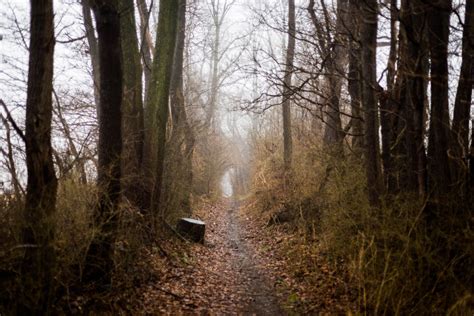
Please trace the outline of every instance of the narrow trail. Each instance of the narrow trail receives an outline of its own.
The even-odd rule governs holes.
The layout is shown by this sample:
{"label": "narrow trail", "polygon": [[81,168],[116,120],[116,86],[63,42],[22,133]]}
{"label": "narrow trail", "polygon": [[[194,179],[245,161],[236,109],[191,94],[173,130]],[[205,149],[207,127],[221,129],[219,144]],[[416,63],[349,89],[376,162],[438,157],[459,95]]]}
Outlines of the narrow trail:
{"label": "narrow trail", "polygon": [[267,315],[280,315],[284,314],[279,305],[274,290],[270,285],[268,278],[265,277],[265,274],[258,265],[259,259],[255,252],[247,245],[250,241],[242,237],[240,232],[241,228],[241,224],[238,217],[239,206],[239,202],[232,202],[230,207],[227,212],[228,233],[226,242],[230,243],[231,255],[233,257],[232,261],[234,269],[238,272],[238,285],[241,289],[239,291],[243,297],[243,301],[246,302],[241,312],[246,314]]}
{"label": "narrow trail", "polygon": [[200,216],[206,223],[206,241],[204,245],[198,244],[191,244],[188,250],[181,257],[170,259],[157,256],[152,264],[156,267],[159,278],[151,280],[144,286],[137,290],[141,306],[134,307],[141,314],[154,314],[255,315],[285,315],[284,310],[280,307],[270,271],[265,269],[261,259],[255,250],[254,241],[246,231],[248,223],[244,224],[240,219],[242,215],[239,211],[239,202],[225,200],[213,205],[208,205]]}

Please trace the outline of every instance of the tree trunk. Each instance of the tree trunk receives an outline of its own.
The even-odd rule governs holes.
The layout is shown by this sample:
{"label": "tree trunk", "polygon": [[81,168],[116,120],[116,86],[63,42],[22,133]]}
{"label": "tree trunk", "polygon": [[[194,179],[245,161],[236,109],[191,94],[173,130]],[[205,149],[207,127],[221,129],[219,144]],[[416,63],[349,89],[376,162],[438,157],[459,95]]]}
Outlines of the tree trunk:
{"label": "tree trunk", "polygon": [[[452,162],[453,168],[453,183],[455,187],[460,189],[459,192],[465,192],[468,170],[469,142],[469,124],[472,95],[472,91],[474,84],[474,1],[467,1],[465,9],[465,17],[462,44],[462,60],[459,83],[458,84],[455,102],[452,129],[452,144],[454,161]],[[471,162],[470,167],[472,173],[474,167]],[[471,182],[474,180],[471,176]]]}
{"label": "tree trunk", "polygon": [[184,51],[186,31],[186,0],[181,0],[180,4],[178,22],[178,30],[174,61],[170,86],[170,98],[173,129],[169,143],[170,147],[167,153],[167,162],[168,166],[165,176],[167,184],[164,194],[167,207],[173,207],[178,208],[187,214],[191,214],[190,192],[191,194],[193,173],[192,166],[192,155],[194,144],[194,135],[188,121],[185,106],[183,91],[183,67]]}
{"label": "tree trunk", "polygon": [[398,15],[397,0],[390,0],[390,50],[387,68],[387,89],[380,103],[381,105],[380,113],[381,123],[382,147],[382,154],[383,174],[385,187],[389,193],[395,193],[396,187],[396,179],[394,169],[394,160],[392,154],[392,147],[395,141],[394,136],[396,132],[396,126],[397,116],[396,112],[397,108],[397,99],[398,85],[395,84],[395,68],[397,57],[397,39],[398,35],[396,22],[398,21]]}
{"label": "tree trunk", "polygon": [[327,122],[323,139],[325,144],[333,148],[335,154],[342,154],[342,144],[344,136],[340,114],[340,102],[343,79],[345,75],[344,62],[347,58],[347,49],[344,45],[347,31],[347,18],[348,0],[337,0],[337,13],[336,28],[332,45],[329,45],[333,48],[328,53],[327,68],[329,76],[329,100],[327,110]]}
{"label": "tree trunk", "polygon": [[89,47],[89,53],[91,57],[92,73],[94,95],[94,99],[96,107],[97,118],[101,117],[100,116],[100,79],[100,74],[99,55],[97,39],[96,40],[93,22],[91,12],[90,0],[82,0],[82,9],[83,15],[84,25],[86,32],[86,36]]}
{"label": "tree trunk", "polygon": [[452,8],[451,0],[439,0],[429,4],[429,10],[428,29],[431,63],[431,109],[428,154],[428,162],[430,193],[436,196],[447,193],[451,184],[448,156],[448,144],[450,129],[449,108],[448,63],[448,50],[450,19],[450,15]]}
{"label": "tree trunk", "polygon": [[135,206],[142,207],[142,172],[141,168],[142,164],[143,146],[144,133],[142,91],[142,72],[134,12],[134,5],[133,0],[120,0],[120,6],[121,40],[123,67],[123,87],[122,110],[123,151],[122,152],[122,183],[124,196]]}
{"label": "tree trunk", "polygon": [[179,4],[174,0],[160,0],[160,8],[155,49],[152,74],[152,79],[150,83],[149,100],[146,111],[145,132],[144,164],[148,184],[152,186],[151,204],[150,207],[155,215],[160,209],[160,197],[163,184],[163,175],[165,152],[166,134],[166,130],[168,119],[169,93],[171,76],[177,32],[177,24],[179,8]]}
{"label": "tree trunk", "polygon": [[149,23],[150,13],[145,0],[137,0],[137,5],[140,17],[140,36],[141,40],[140,49],[140,55],[142,58],[143,69],[144,75],[144,86],[145,88],[144,99],[147,103],[149,92],[149,86],[151,81],[152,69],[152,57],[153,45],[151,37],[149,30]]}
{"label": "tree trunk", "polygon": [[122,139],[121,127],[122,119],[121,113],[122,93],[122,73],[120,31],[120,20],[118,6],[114,0],[94,1],[92,5],[97,25],[100,71],[100,105],[98,159],[98,205],[95,211],[94,224],[99,230],[88,249],[84,271],[85,281],[96,281],[103,284],[110,284],[113,267],[113,245],[115,241],[118,216],[118,205],[120,200],[121,182],[121,169]]}
{"label": "tree trunk", "polygon": [[362,15],[361,36],[361,50],[362,54],[361,58],[362,66],[362,98],[364,110],[365,126],[364,136],[365,142],[365,158],[369,200],[373,206],[379,204],[379,199],[381,192],[381,178],[378,129],[377,100],[375,87],[377,86],[376,69],[377,24],[378,20],[377,0],[367,0],[360,5]]}
{"label": "tree trunk", "polygon": [[53,164],[51,139],[52,102],[53,59],[55,43],[52,0],[31,1],[31,33],[29,50],[30,52],[26,109],[26,126],[25,139],[26,143],[27,185],[27,190],[22,229],[22,243],[27,245],[21,266],[21,282],[22,296],[18,306],[17,315],[24,315],[48,314],[53,292],[53,281],[56,265],[56,254],[54,245],[57,181]]}
{"label": "tree trunk", "polygon": [[427,53],[425,41],[426,13],[420,0],[403,0],[401,4],[400,17],[400,53],[399,64],[400,74],[400,87],[399,116],[397,134],[393,139],[399,138],[403,140],[399,145],[396,153],[398,157],[397,166],[399,170],[399,185],[402,190],[408,192],[416,192],[422,198],[426,192],[426,158],[424,142],[425,131],[424,120],[426,92],[424,79],[427,75],[423,60]]}
{"label": "tree trunk", "polygon": [[292,146],[291,123],[291,111],[290,107],[291,103],[290,100],[292,92],[291,90],[293,66],[295,49],[295,38],[296,34],[295,17],[295,0],[288,0],[288,44],[286,54],[285,68],[282,106],[283,120],[283,147],[284,167],[285,173],[291,172],[292,158]]}
{"label": "tree trunk", "polygon": [[352,132],[353,136],[352,141],[352,145],[356,153],[362,153],[364,128],[363,127],[363,118],[361,106],[361,90],[362,86],[361,75],[361,65],[360,61],[361,55],[360,42],[360,14],[358,2],[354,0],[350,0],[349,5],[349,14],[352,18],[348,20],[347,28],[350,35],[349,42],[349,61],[348,84],[348,91],[351,99],[350,104],[352,119]]}

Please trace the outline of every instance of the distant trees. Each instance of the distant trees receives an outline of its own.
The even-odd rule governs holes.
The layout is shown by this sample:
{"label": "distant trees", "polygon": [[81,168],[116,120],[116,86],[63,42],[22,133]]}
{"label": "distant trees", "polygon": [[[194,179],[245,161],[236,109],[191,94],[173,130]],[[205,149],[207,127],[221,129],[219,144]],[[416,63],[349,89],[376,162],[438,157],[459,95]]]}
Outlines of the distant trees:
{"label": "distant trees", "polygon": [[54,277],[56,269],[56,251],[54,246],[55,230],[56,200],[57,182],[53,162],[51,141],[53,62],[55,44],[53,2],[52,0],[31,1],[30,43],[29,48],[30,54],[28,72],[28,82],[26,108],[26,126],[24,138],[26,147],[26,161],[28,174],[26,199],[23,215],[22,242],[25,247],[25,252],[21,265],[21,290],[22,296],[19,302],[17,314],[49,314],[52,296],[54,292]]}

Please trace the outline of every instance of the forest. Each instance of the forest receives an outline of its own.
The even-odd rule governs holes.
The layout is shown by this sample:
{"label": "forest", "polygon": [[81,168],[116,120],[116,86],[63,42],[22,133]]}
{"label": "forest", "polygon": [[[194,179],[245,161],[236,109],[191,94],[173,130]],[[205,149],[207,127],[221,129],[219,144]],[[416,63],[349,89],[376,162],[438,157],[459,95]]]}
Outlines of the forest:
{"label": "forest", "polygon": [[474,315],[474,114],[472,97],[474,85],[474,0],[0,0],[0,315]]}

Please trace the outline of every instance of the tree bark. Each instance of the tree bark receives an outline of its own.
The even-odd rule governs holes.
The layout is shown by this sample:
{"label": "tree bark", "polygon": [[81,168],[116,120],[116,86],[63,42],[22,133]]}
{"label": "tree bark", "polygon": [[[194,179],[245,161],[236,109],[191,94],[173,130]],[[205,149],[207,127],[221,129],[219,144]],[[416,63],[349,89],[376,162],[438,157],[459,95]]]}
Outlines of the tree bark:
{"label": "tree bark", "polygon": [[90,0],[81,0],[82,7],[83,17],[86,34],[87,41],[89,46],[89,53],[91,57],[92,73],[94,95],[94,99],[96,107],[97,117],[100,117],[100,80],[100,74],[99,55],[97,39],[95,35],[94,27],[91,12]]}
{"label": "tree bark", "polygon": [[160,208],[160,199],[163,183],[163,176],[167,123],[168,119],[169,93],[171,76],[177,33],[177,24],[179,8],[179,4],[174,0],[160,0],[160,8],[156,42],[149,96],[149,103],[146,110],[145,132],[144,163],[146,175],[149,181],[148,185],[152,185],[152,191],[150,208],[156,215]]}
{"label": "tree bark", "polygon": [[428,34],[429,38],[431,63],[431,105],[430,126],[428,150],[428,159],[429,189],[430,193],[436,196],[447,193],[451,184],[448,156],[448,144],[450,132],[449,106],[448,63],[448,52],[450,19],[450,15],[452,8],[452,0],[439,0],[433,2],[428,5],[429,15],[428,21],[429,29]]}
{"label": "tree bark", "polygon": [[362,86],[361,75],[361,51],[359,42],[360,40],[360,13],[358,3],[356,0],[350,0],[349,5],[349,14],[352,18],[347,21],[348,33],[350,34],[349,43],[349,61],[348,84],[348,91],[351,99],[350,104],[352,119],[352,134],[354,134],[352,141],[352,145],[356,153],[360,153],[362,155],[364,140],[363,133],[364,135],[363,118],[361,100],[361,90]]}
{"label": "tree bark", "polygon": [[397,163],[399,186],[404,192],[416,192],[421,197],[426,195],[426,158],[424,142],[425,130],[424,123],[426,91],[424,79],[427,75],[424,60],[427,53],[425,38],[427,20],[426,11],[419,0],[402,0],[400,14],[400,56],[399,60],[400,78],[400,88],[399,115],[397,135],[392,138],[403,140],[397,145],[396,155],[398,156]]}
{"label": "tree bark", "polygon": [[293,68],[295,48],[296,25],[295,24],[295,0],[288,0],[288,41],[286,54],[284,78],[283,97],[282,107],[283,119],[283,146],[284,168],[285,172],[287,173],[291,171],[292,159],[292,145],[291,122],[291,107],[290,109],[291,102],[290,98],[292,93],[291,89]]}
{"label": "tree bark", "polygon": [[376,55],[377,37],[378,11],[377,0],[367,0],[360,5],[362,14],[361,37],[361,50],[362,54],[361,58],[362,66],[362,99],[364,108],[365,128],[364,134],[365,144],[365,160],[369,200],[372,205],[378,205],[381,192],[381,177],[378,128],[378,114],[377,99],[375,87],[377,86],[376,71]]}
{"label": "tree bark", "polygon": [[[455,187],[459,188],[461,193],[465,191],[468,172],[468,157],[470,152],[469,147],[469,127],[470,113],[472,98],[472,91],[474,84],[474,1],[466,1],[465,16],[462,44],[462,59],[459,82],[458,84],[454,107],[454,111],[452,127],[452,155],[454,159],[452,163],[453,167],[453,183]],[[470,165],[471,173],[474,169],[472,162]],[[474,180],[471,176],[471,181]]]}
{"label": "tree bark", "polygon": [[86,281],[94,281],[104,284],[110,284],[113,267],[113,245],[115,241],[118,216],[118,205],[120,200],[121,182],[121,169],[122,139],[121,127],[122,119],[121,111],[122,97],[122,73],[120,31],[120,21],[118,5],[114,0],[97,0],[92,3],[92,6],[97,24],[99,59],[100,67],[100,105],[98,159],[98,204],[94,216],[95,225],[100,231],[95,235],[86,255],[86,263],[84,269],[84,276]]}
{"label": "tree bark", "polygon": [[21,282],[22,296],[18,306],[17,314],[48,314],[53,292],[53,286],[56,264],[56,254],[54,245],[57,181],[53,164],[51,139],[52,102],[53,60],[55,43],[52,0],[31,1],[30,51],[26,108],[26,126],[25,139],[26,143],[27,189],[25,207],[23,215],[22,243],[31,246],[26,248],[21,267]]}
{"label": "tree bark", "polygon": [[395,193],[396,189],[396,179],[394,167],[394,161],[392,153],[392,148],[395,141],[394,136],[396,135],[397,109],[398,95],[399,85],[395,83],[397,52],[397,40],[398,34],[397,27],[398,15],[397,0],[390,0],[390,49],[387,70],[387,90],[384,94],[380,102],[381,135],[382,137],[382,159],[384,184],[388,193]]}
{"label": "tree bark", "polygon": [[149,88],[152,72],[152,57],[153,45],[149,29],[149,23],[150,13],[145,0],[137,0],[137,5],[140,17],[140,35],[141,41],[140,48],[140,52],[142,60],[144,76],[144,88],[145,86],[144,101],[148,100]]}
{"label": "tree bark", "polygon": [[142,172],[141,168],[143,160],[144,122],[142,94],[142,69],[141,65],[134,11],[134,4],[133,0],[120,0],[120,6],[121,40],[123,67],[123,83],[122,116],[123,145],[122,156],[122,184],[124,196],[134,205],[138,207],[143,207],[142,202]]}
{"label": "tree bark", "polygon": [[347,31],[347,18],[348,0],[337,0],[337,9],[336,26],[333,43],[330,45],[331,49],[328,53],[326,64],[329,76],[328,80],[329,86],[329,100],[327,110],[327,122],[323,139],[325,144],[333,148],[335,153],[342,154],[342,144],[344,136],[340,114],[340,102],[343,79],[345,75],[344,62],[347,58],[347,49],[344,44]]}
{"label": "tree bark", "polygon": [[184,51],[186,32],[186,0],[181,0],[180,4],[178,22],[178,31],[176,44],[174,61],[170,86],[170,99],[172,120],[173,128],[169,143],[170,147],[167,153],[167,162],[168,166],[165,176],[167,183],[164,194],[167,207],[176,207],[188,214],[191,213],[190,195],[192,187],[193,172],[192,165],[192,156],[194,145],[194,137],[192,129],[188,121],[185,105],[185,101],[183,93],[183,73]]}

